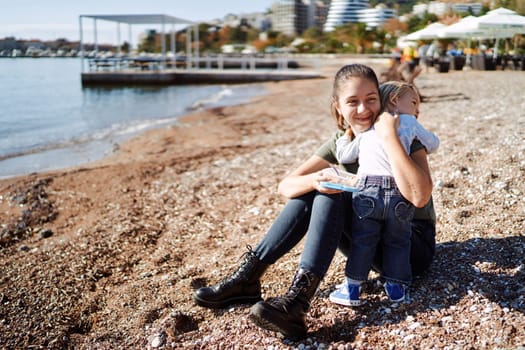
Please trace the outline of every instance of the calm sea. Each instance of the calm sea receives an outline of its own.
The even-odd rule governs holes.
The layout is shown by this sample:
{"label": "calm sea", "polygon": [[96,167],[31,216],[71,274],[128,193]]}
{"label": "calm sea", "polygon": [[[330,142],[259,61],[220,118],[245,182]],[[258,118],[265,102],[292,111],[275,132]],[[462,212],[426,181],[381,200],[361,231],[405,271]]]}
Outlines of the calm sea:
{"label": "calm sea", "polygon": [[99,159],[113,151],[116,144],[138,132],[153,128],[174,124],[178,117],[198,108],[205,108],[242,103],[254,96],[266,93],[262,85],[210,85],[151,87],[82,88],[80,77],[81,61],[75,58],[1,58],[0,63],[0,173],[1,178],[76,165]]}

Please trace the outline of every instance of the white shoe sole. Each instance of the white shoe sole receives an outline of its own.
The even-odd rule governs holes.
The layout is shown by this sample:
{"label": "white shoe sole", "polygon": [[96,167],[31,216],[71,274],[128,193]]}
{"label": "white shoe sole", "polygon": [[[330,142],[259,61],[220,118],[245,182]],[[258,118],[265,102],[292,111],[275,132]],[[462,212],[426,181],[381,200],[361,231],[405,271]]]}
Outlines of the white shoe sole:
{"label": "white shoe sole", "polygon": [[362,301],[351,301],[348,299],[341,299],[330,296],[329,299],[333,303],[345,306],[360,306],[362,303]]}

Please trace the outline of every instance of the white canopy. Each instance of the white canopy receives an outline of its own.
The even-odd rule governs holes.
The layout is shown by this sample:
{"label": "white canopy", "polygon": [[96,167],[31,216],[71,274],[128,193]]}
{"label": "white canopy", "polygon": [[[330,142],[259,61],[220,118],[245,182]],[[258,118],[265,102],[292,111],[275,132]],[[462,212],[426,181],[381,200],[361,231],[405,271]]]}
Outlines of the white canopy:
{"label": "white canopy", "polygon": [[479,17],[469,16],[462,19],[458,22],[448,26],[440,30],[437,37],[445,39],[447,38],[456,39],[481,39],[490,37],[490,34],[486,30],[478,28],[478,21]]}
{"label": "white canopy", "polygon": [[525,16],[518,15],[516,12],[505,8],[499,8],[488,12],[485,16],[478,17],[478,28],[486,30],[494,33],[499,37],[511,37],[517,34],[525,34]]}
{"label": "white canopy", "polygon": [[516,34],[525,34],[525,16],[521,16],[511,10],[503,8],[498,8],[487,13],[486,15],[478,17],[470,16],[464,18],[460,21],[450,26],[444,28],[437,34],[441,38],[463,38],[476,39],[491,38],[495,39],[512,37]]}
{"label": "white canopy", "polygon": [[417,41],[418,40],[428,40],[437,39],[440,31],[441,30],[446,27],[446,25],[438,22],[435,22],[420,30],[413,32],[409,34],[405,37],[405,40]]}
{"label": "white canopy", "polygon": [[115,22],[129,24],[194,24],[193,22],[188,20],[168,15],[160,14],[126,14],[122,15],[80,15],[81,18],[90,18],[95,19]]}
{"label": "white canopy", "polygon": [[512,37],[516,34],[525,34],[525,16],[520,16],[514,11],[504,8],[499,8],[488,12],[486,15],[478,17],[469,16],[450,26],[441,29],[437,35],[441,38],[476,39],[496,39],[495,50],[495,55],[497,55],[498,40],[502,38],[508,38]]}

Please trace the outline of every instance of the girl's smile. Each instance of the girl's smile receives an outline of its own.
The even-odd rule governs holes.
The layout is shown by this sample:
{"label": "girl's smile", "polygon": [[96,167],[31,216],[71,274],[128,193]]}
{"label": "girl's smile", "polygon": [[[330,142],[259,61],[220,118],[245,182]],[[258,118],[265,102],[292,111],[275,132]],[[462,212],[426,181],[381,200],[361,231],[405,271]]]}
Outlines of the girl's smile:
{"label": "girl's smile", "polygon": [[347,80],[341,88],[337,104],[337,110],[343,117],[345,121],[355,134],[368,130],[371,127],[381,108],[379,94],[376,85],[368,79],[358,77],[354,77]]}

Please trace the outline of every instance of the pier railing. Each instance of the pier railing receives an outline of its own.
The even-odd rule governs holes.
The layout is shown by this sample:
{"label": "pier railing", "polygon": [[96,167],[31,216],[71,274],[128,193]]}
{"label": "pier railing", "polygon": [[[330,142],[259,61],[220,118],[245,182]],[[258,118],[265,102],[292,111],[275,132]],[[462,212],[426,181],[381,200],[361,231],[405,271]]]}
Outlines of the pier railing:
{"label": "pier railing", "polygon": [[210,56],[190,57],[180,56],[168,58],[143,56],[131,57],[92,58],[88,59],[88,67],[90,72],[103,71],[110,71],[114,72],[121,71],[157,71],[175,69],[216,69],[220,70],[231,69],[251,70],[264,69],[284,70],[289,69],[298,68],[298,63],[285,56],[255,56],[251,55],[235,56],[218,55],[214,56]]}

